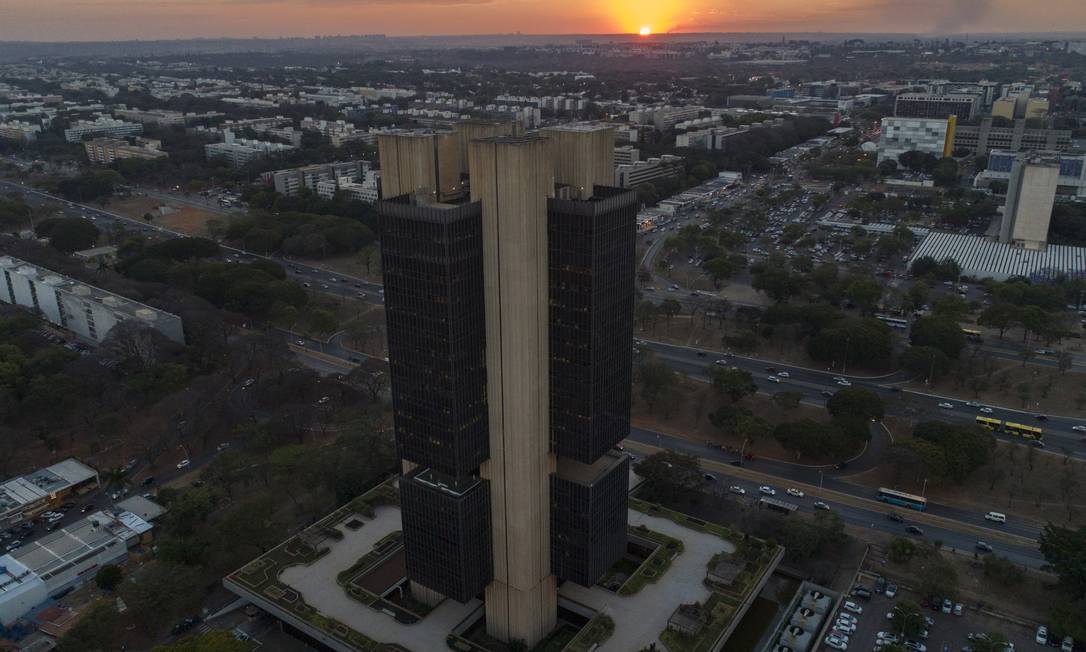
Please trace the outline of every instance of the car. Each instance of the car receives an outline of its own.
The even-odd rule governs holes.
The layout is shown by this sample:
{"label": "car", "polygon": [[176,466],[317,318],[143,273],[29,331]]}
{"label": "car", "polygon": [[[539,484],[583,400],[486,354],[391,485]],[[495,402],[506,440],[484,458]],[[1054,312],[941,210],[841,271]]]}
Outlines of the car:
{"label": "car", "polygon": [[242,384],[242,388],[247,388],[251,386],[255,383],[255,379],[253,378],[247,378]]}
{"label": "car", "polygon": [[825,642],[826,646],[839,651],[843,651],[847,650],[847,643],[839,638],[835,637],[832,634],[826,637]]}
{"label": "car", "polygon": [[317,402],[317,404],[321,405],[326,404],[330,402],[331,398],[330,396],[322,396]]}
{"label": "car", "polygon": [[992,408],[988,407],[981,407],[980,409],[979,407],[979,412],[987,414],[991,414],[995,411]]}
{"label": "car", "polygon": [[759,492],[765,495],[772,496],[776,496],[776,490],[769,486],[765,485],[759,487]]}
{"label": "car", "polygon": [[706,357],[706,352],[700,350],[696,352],[697,357]]}
{"label": "car", "polygon": [[969,401],[964,404],[968,407],[974,407],[978,408],[981,407],[979,403],[974,401]]}
{"label": "car", "polygon": [[746,493],[745,489],[737,485],[729,486],[729,492],[738,495],[745,495]]}
{"label": "car", "polygon": [[963,608],[964,608],[962,603],[955,603],[953,607],[953,614],[957,616],[961,616],[963,612]]}
{"label": "car", "polygon": [[948,598],[944,598],[942,602],[941,609],[942,613],[947,614],[952,613],[953,608],[953,604]]}
{"label": "car", "polygon": [[1048,419],[1047,415],[1041,414],[1036,414],[1033,418],[1039,421],[1047,421]]}
{"label": "car", "polygon": [[990,553],[994,551],[991,545],[985,542],[981,541],[977,541],[975,545],[975,549],[981,552]]}
{"label": "car", "polygon": [[184,459],[182,460],[176,464],[176,468],[180,470],[190,466],[191,462],[189,459]]}
{"label": "car", "polygon": [[904,518],[899,514],[895,512],[889,512],[886,516],[887,519],[898,523],[904,523]]}
{"label": "car", "polygon": [[843,379],[836,382],[840,386],[846,387],[850,387],[853,383]]}
{"label": "car", "polygon": [[927,649],[925,644],[921,643],[921,642],[909,639],[904,642],[905,647],[913,652],[926,652]]}
{"label": "car", "polygon": [[886,587],[887,581],[884,577],[878,576],[875,581],[874,588],[874,592],[880,594],[884,593]]}
{"label": "car", "polygon": [[876,634],[877,640],[882,642],[889,643],[896,643],[900,640],[897,635],[889,632],[881,631]]}
{"label": "car", "polygon": [[215,450],[220,451],[224,450],[230,446],[230,442],[223,442],[218,445]]}
{"label": "car", "polygon": [[1035,636],[1035,642],[1040,645],[1047,645],[1048,641],[1048,631],[1046,625],[1040,625],[1037,629]]}
{"label": "car", "polygon": [[906,532],[917,536],[923,536],[924,533],[922,529],[915,525],[907,525],[905,529]]}
{"label": "car", "polygon": [[889,582],[886,587],[884,593],[887,598],[892,599],[895,597],[898,591],[898,587],[895,583]]}
{"label": "car", "polygon": [[781,382],[779,378],[775,376],[768,376],[767,379],[770,382],[775,383],[779,383]]}
{"label": "car", "polygon": [[728,366],[729,362],[725,359],[719,359],[714,362],[715,365],[722,366]]}
{"label": "car", "polygon": [[703,476],[704,480],[708,482],[714,482],[716,481],[716,477],[711,474],[707,473],[706,472]]}
{"label": "car", "polygon": [[843,643],[847,645],[850,639],[849,635],[842,633],[831,632],[827,638],[830,639],[834,639]]}
{"label": "car", "polygon": [[951,403],[947,402],[940,402],[938,405],[939,408],[944,409],[953,409],[954,407],[955,406]]}
{"label": "car", "polygon": [[800,498],[804,498],[805,496],[804,492],[798,489],[794,488],[788,488],[786,492],[789,496]]}
{"label": "car", "polygon": [[1086,432],[1086,425],[1077,425],[1072,427],[1072,430],[1078,432]]}
{"label": "car", "polygon": [[820,501],[816,501],[813,505],[814,509],[818,510],[822,510],[829,511],[830,509],[829,505],[824,502]]}
{"label": "car", "polygon": [[838,376],[834,376],[832,379],[837,382],[838,382],[846,380],[844,377]]}
{"label": "car", "polygon": [[822,396],[827,397],[832,397],[834,394],[834,392],[829,390],[824,390],[820,392]]}
{"label": "car", "polygon": [[1074,646],[1074,639],[1070,636],[1065,636],[1060,646],[1061,652],[1073,652]]}
{"label": "car", "polygon": [[790,378],[790,373],[786,371],[782,371],[777,374],[778,377],[783,378]]}
{"label": "car", "polygon": [[839,612],[837,616],[837,620],[843,620],[854,624],[858,622],[858,618],[854,615],[847,612]]}
{"label": "car", "polygon": [[303,346],[303,348],[306,344],[305,340],[302,340],[300,339],[295,341],[295,344],[299,346]]}
{"label": "car", "polygon": [[853,634],[856,630],[856,625],[845,621],[838,620],[834,623],[833,632],[848,635]]}
{"label": "car", "polygon": [[15,540],[7,545],[5,549],[9,552],[16,549],[21,546],[21,540]]}
{"label": "car", "polygon": [[847,601],[843,603],[842,608],[857,615],[862,614],[863,610],[861,606],[851,601]]}
{"label": "car", "polygon": [[141,486],[148,486],[154,483],[155,480],[154,476],[149,476],[142,481],[140,482]]}

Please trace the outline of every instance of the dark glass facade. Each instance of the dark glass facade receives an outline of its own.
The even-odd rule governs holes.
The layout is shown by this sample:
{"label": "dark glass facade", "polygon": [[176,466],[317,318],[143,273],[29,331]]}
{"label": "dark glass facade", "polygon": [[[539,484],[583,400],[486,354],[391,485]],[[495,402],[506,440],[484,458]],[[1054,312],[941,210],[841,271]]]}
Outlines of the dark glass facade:
{"label": "dark glass facade", "polygon": [[489,455],[486,392],[484,299],[481,221],[480,204],[418,204],[413,197],[404,195],[378,204],[391,382],[397,448],[401,458],[454,477],[472,476]]}
{"label": "dark glass facade", "polygon": [[589,587],[595,584],[607,569],[619,560],[627,548],[627,503],[629,460],[625,455],[612,453],[604,456],[593,465],[560,461],[557,472],[551,475],[551,569],[558,578]]}
{"label": "dark glass facade", "polygon": [[487,481],[474,478],[455,479],[436,473],[430,469],[419,469],[400,479],[400,486],[406,568],[408,577],[428,588],[457,601],[466,602],[483,591],[492,578],[492,554],[491,549],[489,487]]}
{"label": "dark glass facade", "polygon": [[557,455],[591,464],[628,435],[631,389],[637,199],[636,192],[597,186],[591,201],[552,199],[548,204],[548,232],[550,291],[550,399],[552,444]]}

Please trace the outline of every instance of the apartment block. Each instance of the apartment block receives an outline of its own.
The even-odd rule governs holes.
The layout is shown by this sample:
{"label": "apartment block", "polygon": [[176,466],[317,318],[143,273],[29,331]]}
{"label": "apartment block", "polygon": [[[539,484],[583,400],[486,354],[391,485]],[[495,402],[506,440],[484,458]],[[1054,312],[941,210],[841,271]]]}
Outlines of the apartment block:
{"label": "apartment block", "polygon": [[684,171],[683,157],[665,154],[657,158],[653,158],[624,165],[616,165],[614,169],[613,182],[615,186],[623,188],[633,188],[643,183],[650,182],[656,179],[677,175]]}
{"label": "apartment block", "polygon": [[143,131],[143,125],[139,123],[133,123],[102,116],[92,121],[76,121],[64,132],[66,141],[70,143],[81,142],[85,136],[108,136],[119,137],[140,135]]}
{"label": "apartment block", "polygon": [[224,133],[225,142],[205,144],[205,155],[208,160],[217,157],[224,157],[233,168],[241,167],[254,160],[284,153],[296,148],[287,144],[256,140],[236,138],[232,131],[228,130]]}
{"label": "apartment block", "polygon": [[980,97],[974,94],[951,94],[941,95],[918,93],[906,93],[897,96],[895,104],[895,116],[905,118],[921,118],[944,119],[952,114],[962,121],[972,120],[979,113]]}
{"label": "apartment block", "polygon": [[13,121],[0,122],[0,139],[21,142],[31,142],[36,140],[38,135],[41,131],[41,124],[34,124],[22,121],[12,120]]}
{"label": "apartment block", "polygon": [[134,158],[151,160],[168,157],[167,153],[157,148],[158,141],[138,141],[132,144],[125,140],[113,138],[97,138],[83,143],[89,161],[93,164],[107,165],[117,160]]}

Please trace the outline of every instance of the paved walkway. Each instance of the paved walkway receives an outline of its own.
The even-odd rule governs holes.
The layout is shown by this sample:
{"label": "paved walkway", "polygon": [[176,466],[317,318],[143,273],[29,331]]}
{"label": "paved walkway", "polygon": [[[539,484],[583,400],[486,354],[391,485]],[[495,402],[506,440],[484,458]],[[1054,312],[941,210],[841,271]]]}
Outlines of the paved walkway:
{"label": "paved walkway", "polygon": [[396,643],[416,652],[447,649],[445,639],[449,632],[480,603],[476,600],[464,605],[452,600],[445,600],[421,622],[413,625],[400,624],[389,616],[351,599],[337,583],[337,574],[348,568],[371,549],[377,541],[391,532],[402,529],[401,511],[396,507],[382,506],[377,508],[374,520],[355,515],[366,522],[360,530],[352,532],[341,525],[336,527],[346,534],[342,541],[325,540],[325,544],[330,546],[330,552],[310,566],[295,566],[285,569],[280,575],[280,580],[300,592],[306,601],[323,615],[333,618],[370,637],[386,643]]}
{"label": "paved walkway", "polygon": [[632,596],[621,596],[597,586],[588,589],[567,581],[560,590],[559,594],[608,614],[615,621],[615,630],[611,637],[599,648],[600,652],[627,652],[640,649],[655,641],[659,650],[668,650],[659,639],[659,634],[666,628],[667,620],[678,604],[705,601],[711,593],[703,581],[710,559],[719,552],[733,553],[735,549],[732,544],[714,535],[689,529],[664,518],[649,516],[635,510],[629,510],[629,524],[634,527],[643,524],[650,529],[683,540],[684,549],[664,575],[655,583],[646,584],[640,592]]}

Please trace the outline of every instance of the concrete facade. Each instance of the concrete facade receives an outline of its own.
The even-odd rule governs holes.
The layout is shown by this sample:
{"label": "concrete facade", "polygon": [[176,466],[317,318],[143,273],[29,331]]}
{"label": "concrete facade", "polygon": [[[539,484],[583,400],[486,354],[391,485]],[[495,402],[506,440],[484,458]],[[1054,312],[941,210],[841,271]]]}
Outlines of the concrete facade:
{"label": "concrete facade", "polygon": [[1000,243],[1023,246],[1028,249],[1043,249],[1047,243],[1047,236],[1059,178],[1060,166],[1058,158],[1051,155],[1030,155],[1018,158],[1013,166],[1008,184],[1007,199],[1000,230]]}
{"label": "concrete facade", "polygon": [[598,124],[570,124],[543,129],[542,133],[548,138],[549,156],[553,165],[555,183],[569,185],[570,199],[587,199],[591,197],[595,185],[609,185],[613,176],[614,160],[614,128]]}
{"label": "concrete facade", "polygon": [[490,430],[490,459],[480,467],[480,476],[490,481],[494,579],[485,591],[487,632],[502,640],[522,639],[532,646],[553,629],[557,614],[557,578],[552,575],[550,560],[550,507],[549,476],[556,464],[549,448],[549,373],[547,200],[554,194],[547,139],[532,137],[510,137],[471,142],[468,152],[472,180],[471,199],[481,203],[483,216],[487,389]]}

